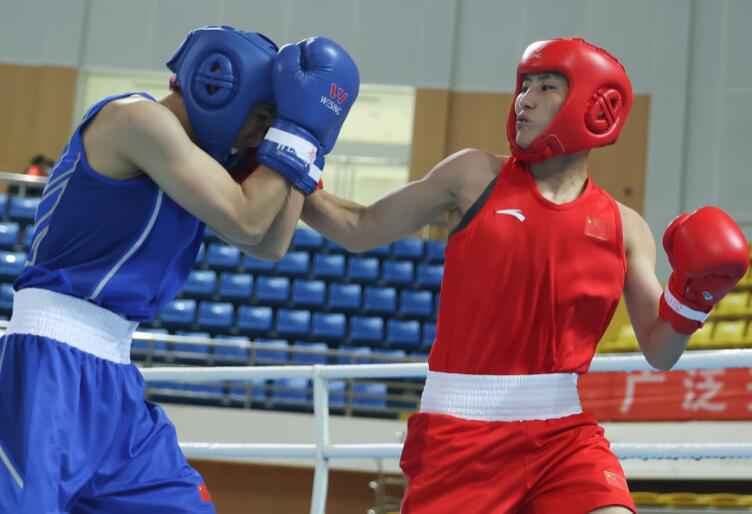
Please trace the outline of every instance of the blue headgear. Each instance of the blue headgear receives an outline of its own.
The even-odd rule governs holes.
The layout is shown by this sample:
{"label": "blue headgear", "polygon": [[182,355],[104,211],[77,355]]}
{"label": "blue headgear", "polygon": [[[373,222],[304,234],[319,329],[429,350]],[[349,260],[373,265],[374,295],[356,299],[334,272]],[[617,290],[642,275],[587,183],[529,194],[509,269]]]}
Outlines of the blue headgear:
{"label": "blue headgear", "polygon": [[205,26],[191,31],[173,56],[167,63],[167,67],[176,74],[174,85],[181,91],[195,137],[199,146],[223,165],[229,160],[231,147],[255,104],[261,102],[273,102],[272,82],[271,78],[272,62],[278,48],[274,42],[259,33],[243,32],[227,26]]}

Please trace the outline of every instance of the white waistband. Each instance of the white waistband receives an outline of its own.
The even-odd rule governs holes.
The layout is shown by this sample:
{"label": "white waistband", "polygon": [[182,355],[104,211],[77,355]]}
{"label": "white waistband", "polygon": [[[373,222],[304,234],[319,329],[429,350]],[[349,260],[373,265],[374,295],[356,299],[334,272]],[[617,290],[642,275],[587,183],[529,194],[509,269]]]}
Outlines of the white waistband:
{"label": "white waistband", "polygon": [[494,421],[515,421],[553,419],[577,414],[582,412],[577,386],[578,374],[503,375],[476,375],[436,372],[429,369],[421,401],[421,412],[440,413],[471,420]]}
{"label": "white waistband", "polygon": [[132,336],[139,323],[129,321],[108,310],[81,299],[43,289],[27,288],[14,293],[13,310],[6,334],[28,334],[51,338],[104,359],[123,364],[130,364],[130,348]]}

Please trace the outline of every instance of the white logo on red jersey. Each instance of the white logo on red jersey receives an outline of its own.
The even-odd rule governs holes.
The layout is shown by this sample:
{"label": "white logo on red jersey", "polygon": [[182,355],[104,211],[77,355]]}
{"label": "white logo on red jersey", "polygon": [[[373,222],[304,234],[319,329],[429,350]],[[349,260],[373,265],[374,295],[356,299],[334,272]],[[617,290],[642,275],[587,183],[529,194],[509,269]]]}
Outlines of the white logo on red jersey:
{"label": "white logo on red jersey", "polygon": [[499,209],[501,210],[496,210],[496,214],[504,214],[512,216],[519,220],[520,222],[524,222],[526,218],[520,209]]}

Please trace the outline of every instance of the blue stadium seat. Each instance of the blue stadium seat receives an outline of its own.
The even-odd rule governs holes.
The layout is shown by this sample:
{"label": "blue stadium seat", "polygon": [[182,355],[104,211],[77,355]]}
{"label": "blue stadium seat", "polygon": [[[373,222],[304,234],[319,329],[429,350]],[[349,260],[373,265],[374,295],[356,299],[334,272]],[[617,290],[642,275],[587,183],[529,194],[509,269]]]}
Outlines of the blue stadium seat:
{"label": "blue stadium seat", "polygon": [[243,267],[245,271],[250,272],[254,274],[258,274],[269,273],[273,271],[276,263],[274,261],[262,260],[250,255],[246,255],[243,259]]}
{"label": "blue stadium seat", "polygon": [[400,300],[399,315],[406,317],[430,318],[433,313],[433,297],[431,291],[405,289],[400,292]]}
{"label": "blue stadium seat", "polygon": [[286,340],[276,340],[260,339],[255,341],[256,348],[255,353],[255,362],[259,364],[279,365],[286,364],[289,360],[289,352],[288,354],[289,345]]}
{"label": "blue stadium seat", "polygon": [[13,249],[17,243],[20,229],[18,222],[0,222],[0,248]]}
{"label": "blue stadium seat", "polygon": [[407,356],[405,350],[399,349],[392,349],[390,350],[378,350],[374,358],[374,362],[387,363],[393,363],[403,361],[405,361]]}
{"label": "blue stadium seat", "polygon": [[18,221],[24,223],[29,223],[33,222],[40,199],[38,198],[20,197],[14,196],[10,198],[9,216],[11,220]]}
{"label": "blue stadium seat", "polygon": [[308,379],[302,378],[280,378],[272,381],[271,400],[272,405],[284,405],[309,406],[312,401],[312,390]]}
{"label": "blue stadium seat", "polygon": [[374,257],[349,257],[347,268],[347,278],[355,282],[376,282],[379,277],[379,260]]}
{"label": "blue stadium seat", "polygon": [[265,276],[260,276],[256,278],[255,297],[260,304],[266,304],[277,305],[287,303],[290,292],[290,281],[288,277]]}
{"label": "blue stadium seat", "polygon": [[414,277],[414,267],[413,262],[404,260],[388,260],[382,262],[382,280],[384,284],[389,285],[407,286],[413,283]]}
{"label": "blue stadium seat", "polygon": [[159,315],[160,319],[164,325],[169,327],[184,328],[190,327],[194,323],[196,316],[196,301],[192,299],[178,299],[170,302],[161,308]]}
{"label": "blue stadium seat", "polygon": [[207,298],[211,297],[216,289],[217,279],[216,272],[211,270],[192,270],[189,274],[183,288],[182,293],[186,296],[197,298]]}
{"label": "blue stadium seat", "polygon": [[345,284],[331,283],[329,286],[329,292],[327,306],[331,310],[348,312],[360,309],[361,304],[362,286],[358,284]]}
{"label": "blue stadium seat", "polygon": [[215,361],[225,364],[232,364],[239,365],[249,363],[250,351],[247,343],[250,341],[246,338],[241,336],[217,335],[214,339],[216,344],[213,348],[213,354]]}
{"label": "blue stadium seat", "polygon": [[34,235],[34,227],[30,224],[25,230],[22,238],[23,248],[27,250],[27,249],[31,247],[33,241]]}
{"label": "blue stadium seat", "polygon": [[310,259],[308,252],[296,251],[291,252],[287,252],[276,264],[274,269],[275,273],[286,276],[301,277],[305,276],[309,273]]}
{"label": "blue stadium seat", "polygon": [[248,401],[262,403],[266,402],[267,394],[267,388],[266,379],[258,378],[254,378],[246,380],[234,380],[226,381],[228,388],[228,393],[231,400],[238,401]]}
{"label": "blue stadium seat", "polygon": [[437,290],[440,288],[443,274],[443,266],[439,265],[419,264],[417,270],[415,283],[419,287],[427,288]]}
{"label": "blue stadium seat", "polygon": [[[193,360],[208,361],[210,352],[210,345],[203,343],[194,343],[185,342],[181,343],[172,343],[172,349],[174,352],[178,352],[183,355],[176,356],[176,360]],[[205,339],[210,338],[210,334],[207,332],[179,331],[174,335]]]}
{"label": "blue stadium seat", "polygon": [[357,354],[355,355],[341,355],[337,357],[337,364],[362,364],[371,362],[370,356],[372,352],[370,347],[362,346],[364,347],[345,346],[341,346],[337,349],[342,352],[346,352],[349,354]]}
{"label": "blue stadium seat", "polygon": [[328,382],[329,402],[329,407],[339,408],[343,408],[345,405],[346,396],[347,392],[346,387],[346,382],[342,380],[334,380]]}
{"label": "blue stadium seat", "polygon": [[395,313],[397,305],[397,294],[395,289],[390,287],[377,287],[369,286],[365,288],[363,304],[363,312],[367,314],[379,314],[392,315]]}
{"label": "blue stadium seat", "polygon": [[251,297],[253,282],[253,276],[248,273],[235,273],[223,272],[220,276],[220,283],[218,292],[220,299],[228,301],[249,301]]}
{"label": "blue stadium seat", "polygon": [[276,331],[279,336],[284,337],[294,337],[307,336],[310,330],[311,314],[308,310],[278,309],[277,313],[276,322]]}
{"label": "blue stadium seat", "polygon": [[424,241],[420,239],[411,238],[413,239],[403,239],[395,241],[392,245],[392,254],[395,258],[400,259],[420,260],[423,259],[424,253]]}
{"label": "blue stadium seat", "polygon": [[12,311],[13,303],[13,298],[14,292],[13,285],[9,283],[2,283],[0,286],[0,312],[9,313]]}
{"label": "blue stadium seat", "polygon": [[324,238],[324,249],[329,253],[338,253],[347,254],[349,253],[345,248],[333,241],[326,238]]}
{"label": "blue stadium seat", "polygon": [[22,271],[25,266],[26,256],[24,252],[14,252],[0,251],[0,278],[9,279],[15,279]]}
{"label": "blue stadium seat", "polygon": [[345,256],[341,254],[317,254],[314,256],[313,269],[313,277],[319,279],[332,279],[336,280],[345,278]]}
{"label": "blue stadium seat", "polygon": [[317,251],[323,248],[324,244],[324,239],[322,235],[313,229],[300,227],[295,230],[292,241],[292,247],[296,250]]}
{"label": "blue stadium seat", "polygon": [[352,387],[353,407],[379,408],[384,409],[386,405],[387,388],[385,383],[375,383],[355,382]]}
{"label": "blue stadium seat", "polygon": [[[158,340],[152,340],[150,341],[133,338],[131,348],[135,360],[142,360],[149,354],[158,359],[164,359],[168,350],[168,344],[164,341]],[[155,335],[165,335],[169,333],[166,329],[159,329],[139,328],[137,332],[142,332]]]}
{"label": "blue stadium seat", "polygon": [[234,310],[232,303],[227,302],[213,302],[205,301],[200,303],[198,314],[198,325],[202,330],[219,331],[228,331],[233,324]]}
{"label": "blue stadium seat", "polygon": [[220,241],[220,238],[217,232],[207,225],[205,228],[205,230],[203,238],[204,241],[211,242]]}
{"label": "blue stadium seat", "polygon": [[294,279],[292,289],[292,305],[297,306],[319,308],[323,307],[325,303],[326,290],[326,286],[325,282],[318,280],[308,280]]}
{"label": "blue stadium seat", "polygon": [[385,259],[389,257],[391,253],[391,244],[384,245],[367,250],[364,255],[371,257],[377,257],[381,259]]}
{"label": "blue stadium seat", "polygon": [[421,343],[421,339],[420,322],[415,320],[402,320],[390,319],[387,323],[387,341],[390,345],[418,349]]}
{"label": "blue stadium seat", "polygon": [[430,348],[433,344],[434,340],[436,336],[436,327],[435,323],[429,322],[424,322],[422,328],[421,347],[425,349]]}
{"label": "blue stadium seat", "polygon": [[196,268],[200,268],[204,266],[205,262],[206,252],[206,248],[204,243],[202,242],[199,247],[195,260],[194,264]]}
{"label": "blue stadium seat", "polygon": [[[298,364],[310,365],[317,364],[326,364],[328,359],[327,354],[303,353],[291,352],[291,362]],[[318,343],[296,342],[291,347],[291,349],[314,350],[320,352],[324,352],[328,351],[328,346],[323,343]]]}
{"label": "blue stadium seat", "polygon": [[236,326],[241,333],[254,334],[268,333],[272,328],[273,320],[273,316],[271,307],[265,306],[251,306],[243,305],[238,308],[238,313]]}
{"label": "blue stadium seat", "polygon": [[445,260],[446,241],[440,240],[427,240],[425,244],[425,261],[432,264],[443,264]]}
{"label": "blue stadium seat", "polygon": [[384,335],[384,324],[383,319],[378,317],[352,316],[350,319],[350,340],[355,343],[383,343]]}
{"label": "blue stadium seat", "polygon": [[0,219],[3,219],[5,217],[7,209],[8,199],[6,193],[0,193]]}
{"label": "blue stadium seat", "polygon": [[226,245],[219,243],[211,243],[208,248],[207,253],[207,265],[211,268],[222,270],[229,270],[236,269],[240,264],[240,251],[237,247]]}
{"label": "blue stadium seat", "polygon": [[324,339],[343,340],[346,335],[346,319],[344,314],[340,313],[314,313],[312,322],[311,337],[318,339]]}

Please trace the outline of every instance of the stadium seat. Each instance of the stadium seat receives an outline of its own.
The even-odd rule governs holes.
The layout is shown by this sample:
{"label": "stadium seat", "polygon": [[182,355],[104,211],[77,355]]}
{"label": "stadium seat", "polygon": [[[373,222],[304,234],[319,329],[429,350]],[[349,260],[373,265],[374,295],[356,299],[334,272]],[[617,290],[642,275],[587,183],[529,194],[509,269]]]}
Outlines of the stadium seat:
{"label": "stadium seat", "polygon": [[315,254],[313,262],[313,271],[312,276],[317,279],[339,280],[345,278],[345,256],[340,254]]}
{"label": "stadium seat", "polygon": [[346,319],[344,314],[340,313],[313,313],[311,335],[315,339],[335,340],[340,341],[346,337]]}
{"label": "stadium seat", "polygon": [[217,280],[216,272],[211,270],[192,270],[189,274],[182,290],[183,295],[194,298],[210,298],[216,290]]}
{"label": "stadium seat", "polygon": [[435,323],[429,322],[424,322],[422,328],[421,347],[425,349],[429,348],[433,345],[436,335],[436,327]]}
{"label": "stadium seat", "polygon": [[339,346],[338,351],[342,353],[347,353],[347,355],[338,355],[336,359],[338,364],[362,364],[371,362],[370,356],[372,352],[371,348],[364,346],[360,347],[348,346]]}
{"label": "stadium seat", "polygon": [[[196,268],[200,268],[204,267],[205,263],[206,251],[205,243],[201,243],[195,259],[194,265]],[[26,233],[31,232],[30,230]]]}
{"label": "stadium seat", "polygon": [[284,337],[294,337],[307,336],[310,330],[311,312],[306,310],[278,309],[276,317],[276,331],[279,336]]}
{"label": "stadium seat", "polygon": [[696,331],[690,336],[687,348],[691,350],[707,348],[711,346],[712,334],[716,323],[708,321],[710,322],[705,322],[702,328]]}
{"label": "stadium seat", "polygon": [[397,298],[396,289],[389,287],[374,287],[370,286],[365,288],[363,304],[363,312],[367,314],[376,314],[393,315],[396,310]]}
{"label": "stadium seat", "polygon": [[227,245],[220,243],[211,243],[208,247],[206,259],[207,264],[210,268],[220,270],[232,270],[237,268],[240,264],[240,250],[236,247]]}
{"label": "stadium seat", "polygon": [[741,320],[739,321],[720,321],[716,323],[712,338],[709,343],[710,348],[715,349],[731,348],[744,346],[745,339],[747,320]]}
{"label": "stadium seat", "polygon": [[244,365],[249,363],[250,351],[248,346],[249,340],[243,336],[218,335],[214,338],[215,344],[213,350],[214,361],[223,364]]}
{"label": "stadium seat", "polygon": [[326,289],[326,285],[324,281],[316,280],[310,280],[294,279],[292,287],[292,302],[293,306],[299,306],[317,308],[321,308],[325,305]]}
{"label": "stadium seat", "polygon": [[0,286],[0,312],[7,313],[11,313],[13,305],[13,300],[14,292],[13,285],[9,283],[2,283]]}
{"label": "stadium seat", "polygon": [[446,242],[441,240],[427,240],[425,244],[425,261],[431,264],[443,264],[445,260],[445,256]]}
{"label": "stadium seat", "polygon": [[223,272],[220,276],[218,295],[221,300],[238,302],[245,301],[249,301],[252,296],[253,280],[253,276],[248,273],[237,273]]}
{"label": "stadium seat", "polygon": [[271,273],[274,269],[276,263],[273,261],[259,259],[250,255],[244,255],[242,262],[242,266],[245,271],[255,274]]}
{"label": "stadium seat", "polygon": [[415,283],[418,287],[436,290],[440,289],[443,272],[443,266],[439,265],[419,264],[417,270]]}
{"label": "stadium seat", "polygon": [[[326,364],[328,358],[326,354],[322,353],[299,353],[294,351],[290,353],[291,357],[291,362],[298,364],[308,365],[319,364]],[[318,352],[324,352],[328,351],[328,346],[323,343],[296,342],[291,346],[291,350],[314,350]]]}
{"label": "stadium seat", "polygon": [[[158,339],[152,340],[146,340],[135,337],[132,341],[131,349],[134,360],[142,361],[150,357],[155,360],[164,360],[168,351],[168,344],[164,341]],[[161,329],[139,328],[138,332],[156,336],[169,334],[166,329]]]}
{"label": "stadium seat", "polygon": [[3,219],[5,216],[7,211],[8,197],[6,193],[0,193],[0,219]]}
{"label": "stadium seat", "polygon": [[[210,352],[210,345],[206,343],[190,342],[176,342],[172,344],[172,351],[179,354],[175,356],[177,361],[194,361],[198,360],[204,362],[208,361]],[[201,339],[206,339],[210,338],[209,332],[178,331],[175,335]]]}
{"label": "stadium seat", "polygon": [[398,259],[402,259],[419,260],[423,259],[424,253],[424,240],[412,238],[410,239],[403,239],[395,241],[392,245],[392,256]]}
{"label": "stadium seat", "polygon": [[159,315],[161,321],[166,327],[181,328],[188,328],[195,322],[196,314],[196,301],[192,299],[177,299],[168,303],[161,308]]}
{"label": "stadium seat", "polygon": [[354,407],[361,407],[382,409],[386,407],[386,401],[387,391],[386,384],[382,383],[358,382],[354,382],[352,386],[352,402]]}
{"label": "stadium seat", "polygon": [[293,251],[291,252],[287,252],[275,265],[274,272],[280,275],[295,277],[301,277],[305,276],[309,273],[310,259],[308,252],[298,251]]}
{"label": "stadium seat", "polygon": [[272,405],[310,406],[312,399],[312,392],[309,380],[304,378],[280,378],[272,381],[271,399]]}
{"label": "stadium seat", "polygon": [[735,316],[740,316],[750,314],[750,310],[748,306],[749,293],[745,291],[743,292],[731,292],[722,299],[713,311],[712,315]]}
{"label": "stadium seat", "polygon": [[288,277],[266,276],[260,276],[256,278],[255,295],[256,300],[261,304],[277,305],[287,303],[290,291],[290,281]]}
{"label": "stadium seat", "polygon": [[373,257],[352,257],[348,260],[347,271],[347,278],[352,281],[357,282],[376,282],[379,277],[379,262],[377,258]]}
{"label": "stadium seat", "polygon": [[334,253],[347,254],[349,253],[345,248],[333,241],[326,238],[324,238],[324,248],[327,253]]}
{"label": "stadium seat", "polygon": [[261,378],[253,378],[246,380],[231,380],[226,382],[228,387],[228,393],[231,400],[238,402],[238,401],[246,403],[250,402],[265,403],[267,398],[267,387],[266,380]]}
{"label": "stadium seat", "polygon": [[327,305],[330,310],[349,312],[359,310],[361,306],[362,285],[357,284],[346,284],[330,283]]}
{"label": "stadium seat", "polygon": [[200,329],[212,331],[228,331],[233,324],[234,310],[233,305],[228,302],[213,302],[205,301],[200,303],[197,322]]}
{"label": "stadium seat", "polygon": [[40,198],[22,197],[14,196],[10,198],[9,214],[10,220],[17,221],[24,223],[33,223]]}
{"label": "stadium seat", "polygon": [[430,318],[433,313],[433,297],[430,291],[404,289],[400,293],[399,309],[398,313],[404,317]]}
{"label": "stadium seat", "polygon": [[391,254],[391,244],[384,245],[367,250],[363,255],[370,257],[376,257],[380,259],[384,259],[388,258]]}
{"label": "stadium seat", "polygon": [[421,343],[420,322],[415,320],[401,320],[391,319],[387,321],[387,335],[386,340],[392,346],[404,347],[414,349],[418,349]]}
{"label": "stadium seat", "polygon": [[346,382],[342,380],[333,380],[328,382],[329,402],[329,407],[342,408],[345,406],[347,391]]}
{"label": "stadium seat", "polygon": [[14,279],[18,277],[25,267],[26,258],[26,254],[22,252],[16,252],[0,251],[0,278],[5,279]]}
{"label": "stadium seat", "polygon": [[279,339],[274,340],[260,339],[254,342],[255,348],[255,362],[258,364],[281,365],[286,364],[289,360],[289,345],[287,341]]}
{"label": "stadium seat", "polygon": [[324,239],[322,235],[313,229],[300,227],[295,230],[292,241],[292,248],[296,250],[313,251],[317,251],[323,248],[324,244]]}
{"label": "stadium seat", "polygon": [[273,321],[273,316],[271,307],[265,306],[251,306],[243,305],[238,308],[238,313],[236,326],[240,332],[247,334],[262,334],[267,333],[272,329]]}
{"label": "stadium seat", "polygon": [[24,250],[28,250],[31,246],[33,242],[34,234],[34,230],[32,225],[26,226],[26,228],[22,237],[22,241]]}
{"label": "stadium seat", "polygon": [[352,316],[350,319],[350,340],[355,343],[364,343],[379,344],[383,343],[384,335],[384,324],[383,319],[378,317]]}
{"label": "stadium seat", "polygon": [[11,250],[13,250],[18,242],[20,227],[17,222],[0,222],[0,248]]}
{"label": "stadium seat", "polygon": [[383,262],[381,279],[384,284],[388,285],[407,286],[412,284],[414,280],[414,267],[412,261],[400,260],[388,260]]}

